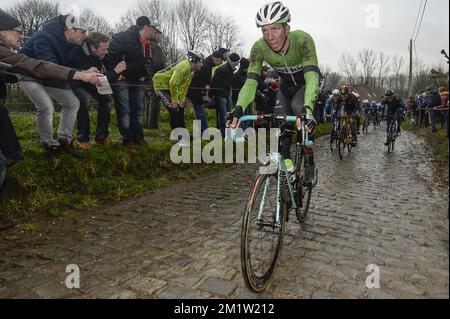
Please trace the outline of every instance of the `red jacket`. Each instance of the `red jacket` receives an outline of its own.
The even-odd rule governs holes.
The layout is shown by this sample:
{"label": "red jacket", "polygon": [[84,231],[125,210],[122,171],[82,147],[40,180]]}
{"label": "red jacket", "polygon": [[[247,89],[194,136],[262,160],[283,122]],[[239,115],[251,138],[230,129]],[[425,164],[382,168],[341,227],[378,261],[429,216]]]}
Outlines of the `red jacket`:
{"label": "red jacket", "polygon": [[447,91],[443,91],[445,92],[440,93],[442,105],[443,108],[447,108],[449,107],[448,103],[449,101],[449,92]]}

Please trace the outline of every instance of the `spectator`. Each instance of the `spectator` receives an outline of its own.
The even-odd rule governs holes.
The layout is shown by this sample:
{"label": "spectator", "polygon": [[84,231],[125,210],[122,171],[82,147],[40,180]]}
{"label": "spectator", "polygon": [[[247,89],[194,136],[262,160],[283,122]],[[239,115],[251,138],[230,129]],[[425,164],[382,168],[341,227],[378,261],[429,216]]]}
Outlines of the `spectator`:
{"label": "spectator", "polygon": [[[22,54],[17,54],[11,51],[19,48],[23,38],[23,33],[20,22],[11,16],[0,10],[0,62],[11,65],[8,71],[16,73],[35,77],[41,79],[48,79],[56,81],[81,80],[89,83],[99,84],[96,73],[88,72],[84,73],[48,62],[35,60]],[[7,109],[2,105],[0,105],[0,194],[3,188],[6,176],[6,167],[13,164],[23,159],[21,152],[21,147],[10,119]],[[8,220],[0,219],[0,230],[13,227],[13,223]],[[1,101],[6,97],[5,76],[0,77],[0,88],[4,88],[3,94],[0,98]]]}
{"label": "spectator", "polygon": [[121,74],[113,87],[113,94],[120,133],[123,139],[123,143],[130,149],[134,149],[136,146],[145,144],[143,126],[144,104],[144,91],[143,87],[145,82],[148,78],[152,71],[150,69],[152,65],[150,58],[151,44],[151,40],[155,38],[157,30],[148,17],[142,16],[137,19],[136,24],[125,31],[114,35],[111,41],[108,59],[110,65],[116,65],[123,61],[126,62],[127,69]]}
{"label": "spectator", "polygon": [[[77,140],[81,149],[86,150],[91,150],[90,137],[90,125],[89,108],[92,97],[97,101],[98,105],[97,124],[96,135],[95,139],[97,144],[110,144],[109,135],[110,113],[112,103],[112,99],[111,95],[103,95],[99,94],[96,87],[92,85],[83,83],[72,83],[71,86],[73,91],[80,101],[80,107],[77,116],[77,123],[78,133]],[[109,82],[115,82],[121,73],[126,70],[126,63],[122,61],[113,69],[109,68],[104,62],[109,48],[109,38],[103,34],[94,32],[89,34],[79,53],[72,63],[72,66],[85,70],[93,68],[93,70],[97,71],[106,76]]]}
{"label": "spectator", "polygon": [[149,54],[150,59],[151,67],[149,71],[149,80],[151,87],[147,92],[148,102],[146,106],[147,107],[146,114],[146,125],[151,129],[159,129],[159,123],[161,100],[156,94],[153,88],[152,89],[153,83],[152,81],[154,74],[164,69],[166,65],[166,60],[161,48],[160,45],[162,33],[158,28],[159,23],[155,23],[156,33],[155,38],[151,41],[150,56]]}
{"label": "spectator", "polygon": [[[185,101],[188,89],[192,80],[192,75],[194,71],[201,69],[203,63],[204,57],[201,53],[194,51],[189,51],[187,59],[182,61],[174,66],[166,69],[155,74],[153,81],[156,94],[160,97],[168,111],[170,116],[170,123],[172,130],[185,127],[184,109],[185,105]],[[180,145],[184,147],[188,145]]]}
{"label": "spectator", "polygon": [[431,125],[432,133],[436,133],[437,132],[436,123],[436,113],[435,109],[443,104],[442,103],[441,98],[437,90],[432,86],[431,86],[427,88],[427,96],[425,102],[428,109],[430,125]]}
{"label": "spectator", "polygon": [[188,91],[187,96],[192,103],[195,111],[197,120],[201,120],[201,132],[205,131],[208,127],[206,118],[206,114],[204,108],[205,101],[210,102],[209,92],[212,76],[212,71],[213,67],[221,64],[223,56],[220,52],[216,51],[205,59],[202,68],[199,70],[195,71],[194,76],[192,80]]}
{"label": "spectator", "polygon": [[[37,109],[38,133],[50,159],[52,159],[62,151],[70,154],[75,157],[80,157],[79,153],[74,150],[73,143],[73,131],[80,102],[67,83],[60,81],[52,81],[40,82],[37,78],[26,76],[19,77],[19,84],[25,93],[35,105]],[[21,52],[23,54],[31,58],[48,61],[63,66],[68,66],[74,59],[78,55],[81,44],[85,41],[88,28],[84,17],[77,17],[70,15],[62,15],[51,20],[44,26],[42,30],[34,34],[26,43]],[[53,115],[54,109],[52,98],[59,102],[62,106],[60,124],[58,132],[58,140],[55,139],[53,133]]]}
{"label": "spectator", "polygon": [[226,64],[219,67],[213,77],[211,84],[211,89],[213,89],[211,93],[214,98],[215,102],[218,126],[221,131],[223,136],[225,136],[226,120],[226,114],[231,111],[232,107],[231,90],[233,82],[233,75],[236,68],[239,64],[240,60],[240,56],[234,52],[230,56]]}
{"label": "spectator", "polygon": [[[267,79],[269,75],[270,67],[264,65],[261,72],[261,76],[257,79],[258,84],[256,93],[255,98],[255,107],[258,115],[262,115],[270,113],[268,109],[268,103],[267,94],[269,90],[269,86],[267,85],[266,80]],[[257,121],[256,123],[256,127],[260,127],[261,125],[261,121]]]}
{"label": "spectator", "polygon": [[[241,58],[238,71],[234,73],[233,77],[232,88],[232,105],[235,106],[239,95],[240,91],[244,85],[247,78],[247,73],[249,66],[249,60],[245,58]],[[249,115],[253,114],[252,105],[251,103],[246,109],[243,115]],[[241,123],[241,128],[245,131],[252,124],[248,122]]]}
{"label": "spectator", "polygon": [[270,83],[269,84],[269,88],[267,94],[267,113],[270,114],[274,114],[274,110],[276,103],[276,98],[278,91],[280,87],[280,81],[277,79],[271,79]]}

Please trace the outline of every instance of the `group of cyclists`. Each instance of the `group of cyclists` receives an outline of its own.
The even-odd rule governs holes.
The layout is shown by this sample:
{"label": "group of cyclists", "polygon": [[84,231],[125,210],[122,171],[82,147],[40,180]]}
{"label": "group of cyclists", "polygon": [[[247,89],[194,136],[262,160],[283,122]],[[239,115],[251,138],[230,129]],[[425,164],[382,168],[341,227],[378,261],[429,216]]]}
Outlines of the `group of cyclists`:
{"label": "group of cyclists", "polygon": [[404,116],[405,106],[403,100],[395,95],[394,91],[391,89],[386,90],[384,97],[379,104],[375,101],[361,100],[359,94],[350,90],[349,86],[343,84],[339,89],[335,89],[327,101],[324,109],[325,117],[331,118],[331,123],[336,123],[335,119],[345,117],[350,117],[351,125],[350,123],[353,138],[351,142],[353,147],[357,147],[357,136],[360,134],[361,120],[362,115],[366,124],[373,123],[376,127],[382,122],[386,121],[389,127],[390,121],[394,120],[398,121],[397,130],[397,136],[401,131],[400,126]]}

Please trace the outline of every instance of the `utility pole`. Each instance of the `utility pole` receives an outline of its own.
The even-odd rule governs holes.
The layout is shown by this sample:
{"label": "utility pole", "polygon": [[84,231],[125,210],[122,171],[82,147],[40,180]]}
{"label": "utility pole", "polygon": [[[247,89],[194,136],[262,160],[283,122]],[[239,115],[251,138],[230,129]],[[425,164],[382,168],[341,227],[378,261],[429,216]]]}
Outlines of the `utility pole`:
{"label": "utility pole", "polygon": [[412,96],[413,92],[413,55],[413,40],[411,37],[410,42],[409,48],[410,56],[410,61],[409,72],[408,89],[409,89],[408,93],[408,97],[411,96]]}

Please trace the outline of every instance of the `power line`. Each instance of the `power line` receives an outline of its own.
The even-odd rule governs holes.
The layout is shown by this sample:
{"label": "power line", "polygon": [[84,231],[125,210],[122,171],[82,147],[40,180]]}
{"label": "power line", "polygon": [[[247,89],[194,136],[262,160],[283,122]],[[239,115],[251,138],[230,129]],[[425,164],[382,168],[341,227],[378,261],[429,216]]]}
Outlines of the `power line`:
{"label": "power line", "polygon": [[419,34],[421,29],[421,25],[422,25],[424,15],[427,3],[428,0],[425,0],[425,3],[423,8],[422,15],[419,26],[418,30],[414,39],[415,42]]}
{"label": "power line", "polygon": [[416,30],[417,24],[418,23],[420,14],[424,0],[421,0],[421,1],[418,13],[416,19],[415,23],[414,28],[413,30],[410,38],[412,39]]}

